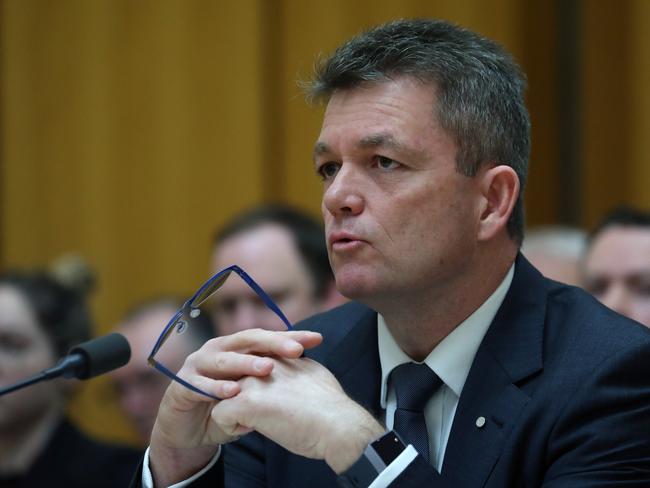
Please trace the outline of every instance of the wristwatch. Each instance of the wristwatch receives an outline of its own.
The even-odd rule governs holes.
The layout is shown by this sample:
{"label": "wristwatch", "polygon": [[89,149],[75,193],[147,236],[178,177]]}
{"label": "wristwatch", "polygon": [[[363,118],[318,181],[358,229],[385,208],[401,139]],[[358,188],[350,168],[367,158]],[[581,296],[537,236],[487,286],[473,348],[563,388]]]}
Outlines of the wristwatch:
{"label": "wristwatch", "polygon": [[379,438],[368,445],[359,459],[346,471],[338,477],[339,485],[344,488],[367,488],[381,472],[399,456],[404,450],[406,446],[395,431],[388,431]]}

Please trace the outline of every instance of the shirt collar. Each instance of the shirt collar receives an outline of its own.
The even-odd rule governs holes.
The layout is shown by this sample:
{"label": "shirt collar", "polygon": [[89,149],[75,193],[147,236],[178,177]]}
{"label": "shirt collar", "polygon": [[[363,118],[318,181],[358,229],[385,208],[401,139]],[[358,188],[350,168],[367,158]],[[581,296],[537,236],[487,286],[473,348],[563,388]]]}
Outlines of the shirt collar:
{"label": "shirt collar", "polygon": [[[488,299],[465,320],[460,324],[434,348],[424,361],[459,398],[477,351],[492,321],[503,301],[512,281],[514,273],[514,263],[502,282]],[[378,313],[378,345],[382,374],[381,397],[381,405],[385,410],[388,388],[387,383],[391,372],[398,365],[413,361],[398,345],[390,332],[382,315]]]}

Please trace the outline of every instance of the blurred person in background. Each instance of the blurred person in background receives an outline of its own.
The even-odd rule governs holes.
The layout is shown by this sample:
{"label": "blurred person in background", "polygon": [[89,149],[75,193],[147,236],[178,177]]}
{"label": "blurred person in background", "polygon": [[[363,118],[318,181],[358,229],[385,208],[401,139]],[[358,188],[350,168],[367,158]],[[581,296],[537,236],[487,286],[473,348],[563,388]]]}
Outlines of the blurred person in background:
{"label": "blurred person in background", "polygon": [[[127,365],[114,371],[110,375],[116,390],[120,406],[139,436],[142,446],[148,444],[149,438],[158,410],[159,404],[170,380],[156,371],[148,365],[147,360],[156,340],[167,323],[183,303],[183,299],[172,297],[158,297],[139,304],[126,314],[116,331],[124,335],[131,346],[131,358]],[[213,336],[213,326],[207,313],[196,317],[186,331],[168,344],[160,353],[163,363],[175,372],[181,367],[187,356],[197,349],[207,340]]]}
{"label": "blurred person in background", "polygon": [[544,276],[563,283],[580,286],[581,280],[580,264],[586,248],[586,233],[580,229],[564,226],[542,226],[527,230],[522,246],[522,252],[529,260]]}
{"label": "blurred person in background", "polygon": [[[42,382],[0,397],[0,487],[121,487],[128,483],[139,460],[139,452],[125,447],[103,443],[91,439],[78,430],[65,416],[66,405],[77,383],[61,378]],[[62,284],[44,272],[17,271],[0,275],[0,386],[10,385],[52,366],[74,346],[91,338],[92,324],[82,291]]]}
{"label": "blurred person in background", "polygon": [[590,235],[584,262],[584,287],[604,304],[622,314],[650,327],[650,213],[642,210],[626,207],[619,207],[605,216]]}
{"label": "blurred person in background", "polygon": [[[323,227],[318,221],[306,213],[290,206],[279,204],[262,204],[237,215],[216,232],[211,260],[211,271],[215,273],[233,264],[239,265],[264,289],[292,323],[342,304],[345,300],[336,288],[328,257]],[[282,329],[286,328],[243,280],[229,278],[214,297],[211,307],[213,319],[219,335],[227,335],[249,328]]]}

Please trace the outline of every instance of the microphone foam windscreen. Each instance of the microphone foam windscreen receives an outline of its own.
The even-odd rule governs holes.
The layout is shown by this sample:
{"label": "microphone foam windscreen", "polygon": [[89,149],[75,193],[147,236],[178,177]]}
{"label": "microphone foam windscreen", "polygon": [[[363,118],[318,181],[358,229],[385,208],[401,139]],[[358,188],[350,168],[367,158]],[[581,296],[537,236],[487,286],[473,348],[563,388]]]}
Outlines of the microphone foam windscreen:
{"label": "microphone foam windscreen", "polygon": [[84,357],[85,367],[75,375],[77,378],[86,379],[100,375],[118,368],[127,364],[130,358],[131,352],[129,344],[123,335],[116,333],[112,333],[105,336],[99,337],[78,345],[71,349],[69,354],[79,354]]}

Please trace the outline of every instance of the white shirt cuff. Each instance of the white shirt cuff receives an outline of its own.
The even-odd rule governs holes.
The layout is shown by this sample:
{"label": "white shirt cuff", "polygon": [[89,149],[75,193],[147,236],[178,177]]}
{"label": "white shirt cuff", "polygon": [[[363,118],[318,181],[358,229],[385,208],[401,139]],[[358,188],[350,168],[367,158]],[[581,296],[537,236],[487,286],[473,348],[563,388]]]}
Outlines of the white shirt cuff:
{"label": "white shirt cuff", "polygon": [[[417,452],[413,446],[409,445],[397,458],[380,473],[371,484],[368,488],[387,488],[411,463],[417,456]],[[201,470],[189,478],[173,485],[167,488],[183,488],[200,477],[206,472],[215,464],[219,457],[221,452],[220,445],[217,452],[207,465]],[[153,480],[149,466],[149,447],[144,454],[142,477],[142,488],[154,488]]]}
{"label": "white shirt cuff", "polygon": [[411,463],[417,456],[417,450],[412,445],[408,445],[400,455],[378,475],[368,488],[387,488]]}
{"label": "white shirt cuff", "polygon": [[[199,478],[211,468],[215,464],[219,457],[221,452],[221,446],[219,446],[217,452],[206,466],[201,470],[189,478],[173,485],[172,485],[167,488],[182,488]],[[154,484],[151,472],[149,466],[149,448],[147,448],[144,456],[142,474],[142,488],[154,488]]]}

